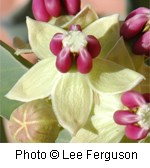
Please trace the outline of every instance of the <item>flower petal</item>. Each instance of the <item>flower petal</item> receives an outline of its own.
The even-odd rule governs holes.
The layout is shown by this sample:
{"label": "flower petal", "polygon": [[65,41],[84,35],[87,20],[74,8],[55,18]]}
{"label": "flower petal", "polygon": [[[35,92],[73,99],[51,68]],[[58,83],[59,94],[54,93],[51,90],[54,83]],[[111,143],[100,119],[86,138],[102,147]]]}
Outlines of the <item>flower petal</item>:
{"label": "flower petal", "polygon": [[6,96],[7,98],[21,101],[25,102],[32,101],[32,100],[44,98],[50,96],[51,92],[56,81],[59,80],[61,75],[57,70],[55,66],[55,57],[53,58],[45,59],[39,62],[30,69],[27,73],[23,75],[12,89],[8,92]]}
{"label": "flower petal", "polygon": [[53,55],[50,50],[49,47],[50,40],[51,40],[54,35],[54,34],[59,33],[65,33],[66,31],[58,27],[47,23],[36,21],[28,17],[27,18],[27,22],[28,32],[29,40],[32,50],[37,56],[38,58],[42,59],[51,57]]}
{"label": "flower petal", "polygon": [[101,59],[94,59],[93,62],[93,68],[91,72],[87,75],[87,79],[89,84],[92,88],[95,91],[99,93],[115,94],[119,93],[124,92],[133,88],[145,78],[140,74],[136,72],[121,66],[117,64],[107,60]]}
{"label": "flower petal", "polygon": [[70,21],[63,25],[61,27],[65,29],[69,28],[71,25],[77,25],[77,24],[81,26],[83,28],[87,26],[93,22],[98,19],[98,17],[96,13],[92,8],[90,5],[86,5],[79,13],[74,16],[76,17],[73,17]]}
{"label": "flower petal", "polygon": [[134,108],[139,106],[143,106],[141,105],[146,104],[146,102],[143,96],[141,96],[143,95],[135,91],[129,91],[127,92],[126,92],[122,95],[121,100],[124,105],[130,108]]}
{"label": "flower petal", "polygon": [[85,143],[83,142],[87,143],[91,142],[95,142],[95,139],[98,135],[90,131],[83,128],[81,128],[74,137],[73,136],[70,142],[73,143]]}
{"label": "flower petal", "polygon": [[148,130],[145,129],[135,125],[128,125],[127,127],[126,125],[125,133],[128,138],[134,140],[140,140],[146,137],[148,133]]}
{"label": "flower petal", "polygon": [[56,86],[52,95],[52,100],[55,113],[60,124],[70,132],[70,133],[75,134],[80,128],[84,126],[84,125],[87,120],[90,113],[93,101],[92,97],[92,92],[83,76],[78,73],[67,73],[61,78]]}
{"label": "flower petal", "polygon": [[115,45],[106,57],[106,59],[107,59],[118,64],[133,70],[135,70],[135,67],[131,58],[125,45],[123,38],[121,37],[117,42]]}
{"label": "flower petal", "polygon": [[125,110],[119,110],[115,112],[113,117],[116,123],[122,125],[126,125],[138,122],[140,120],[140,116],[136,114],[135,114],[132,112]]}
{"label": "flower petal", "polygon": [[101,50],[102,48],[100,55],[101,57],[105,57],[109,51],[114,45],[118,40],[120,38],[119,29],[119,23],[118,19],[119,15],[117,14],[115,14],[113,15],[101,18],[92,23],[87,27],[83,30],[84,33],[88,35],[92,35],[96,37],[100,42],[101,46]]}
{"label": "flower petal", "polygon": [[122,104],[120,100],[121,95],[119,94],[111,96],[105,95],[101,95],[100,98],[100,105],[97,106],[96,105],[94,110],[95,114],[92,118],[92,122],[94,126],[98,131],[98,135],[96,139],[94,141],[99,142],[106,143],[104,142],[109,142],[113,143],[118,142],[121,140],[124,135],[124,127],[119,125],[114,122],[113,117],[114,112],[118,109],[122,109],[123,108]]}

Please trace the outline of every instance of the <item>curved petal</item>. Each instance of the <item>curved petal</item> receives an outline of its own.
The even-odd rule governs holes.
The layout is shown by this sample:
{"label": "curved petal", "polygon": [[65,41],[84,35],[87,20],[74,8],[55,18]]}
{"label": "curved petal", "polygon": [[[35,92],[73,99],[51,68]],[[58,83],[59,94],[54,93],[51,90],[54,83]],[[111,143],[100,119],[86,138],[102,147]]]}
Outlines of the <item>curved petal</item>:
{"label": "curved petal", "polygon": [[36,21],[28,17],[27,16],[27,20],[28,36],[29,40],[32,50],[37,56],[37,57],[41,59],[48,58],[52,56],[53,56],[49,48],[50,41],[54,35],[54,34],[59,33],[65,33],[66,31],[56,26],[43,22]]}
{"label": "curved petal", "polygon": [[113,117],[115,122],[118,124],[122,125],[126,125],[138,122],[140,120],[140,116],[136,114],[135,114],[132,112],[125,110],[119,110],[115,112]]}
{"label": "curved petal", "polygon": [[70,20],[70,21],[63,25],[61,27],[66,29],[70,27],[70,26],[74,24],[74,25],[78,25],[77,24],[81,26],[83,28],[87,26],[93,22],[98,19],[98,17],[96,13],[92,8],[90,5],[86,5],[82,10],[71,19]]}
{"label": "curved petal", "polygon": [[143,106],[141,105],[146,104],[146,102],[143,96],[141,96],[143,95],[137,92],[132,90],[132,91],[125,92],[122,96],[121,99],[122,103],[126,106],[130,108],[134,108],[139,106]]}
{"label": "curved petal", "polygon": [[115,94],[124,92],[133,88],[143,80],[144,78],[142,75],[136,72],[121,66],[117,64],[107,60],[101,59],[94,59],[93,62],[93,68],[91,72],[87,75],[87,79],[89,84],[92,88],[95,91],[99,93]]}
{"label": "curved petal", "polygon": [[83,76],[78,73],[70,73],[66,74],[59,80],[57,85],[56,86],[52,95],[52,99],[54,110],[60,124],[65,128],[71,133],[74,134],[82,127],[83,127],[88,118],[89,114],[90,114],[93,101],[93,97],[92,92]]}
{"label": "curved petal", "polygon": [[139,140],[143,139],[147,136],[148,132],[149,131],[145,129],[135,125],[128,125],[127,127],[126,125],[125,133],[128,138],[134,140]]}
{"label": "curved petal", "polygon": [[150,93],[144,93],[143,96],[146,102],[149,103],[150,103]]}
{"label": "curved petal", "polygon": [[96,142],[106,143],[108,142],[115,143],[120,141],[124,135],[124,127],[119,125],[114,122],[113,117],[114,113],[117,109],[121,109],[123,108],[122,104],[120,100],[121,95],[119,93],[118,95],[110,96],[104,95],[100,96],[100,105],[97,106],[96,105],[94,110],[95,114],[92,118],[92,122],[94,126],[97,130],[98,131],[98,135],[96,139],[93,141]]}
{"label": "curved petal", "polygon": [[61,75],[57,70],[55,66],[55,57],[53,58],[45,59],[39,62],[32,67],[27,73],[23,75],[12,89],[8,92],[6,96],[7,98],[21,101],[25,102],[32,101],[32,100],[44,98],[50,96],[52,90],[54,85],[55,85],[56,81],[60,79]]}
{"label": "curved petal", "polygon": [[118,14],[114,14],[114,15],[104,17],[99,19],[92,23],[87,27],[83,30],[84,33],[88,35],[92,35],[96,37],[99,40],[101,45],[101,50],[102,48],[100,55],[101,57],[105,57],[110,50],[118,40],[120,38],[119,27],[119,23],[118,19],[119,15]]}

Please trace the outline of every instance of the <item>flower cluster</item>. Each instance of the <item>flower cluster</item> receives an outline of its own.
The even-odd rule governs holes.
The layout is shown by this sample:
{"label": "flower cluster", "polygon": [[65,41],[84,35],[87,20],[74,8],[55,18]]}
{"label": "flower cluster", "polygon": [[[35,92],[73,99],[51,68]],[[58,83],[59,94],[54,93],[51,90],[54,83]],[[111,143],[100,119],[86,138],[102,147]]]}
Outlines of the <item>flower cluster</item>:
{"label": "flower cluster", "polygon": [[141,8],[136,9],[129,14],[125,20],[121,28],[120,33],[124,38],[124,39],[128,40],[133,38],[138,37],[138,38],[134,44],[132,49],[134,53],[139,55],[144,54],[142,55],[150,56],[150,9],[143,7],[139,7]]}
{"label": "flower cluster", "polygon": [[[139,141],[145,141],[149,138],[150,126],[150,93],[142,94],[147,92],[149,85],[150,78],[148,73],[149,67],[145,68],[144,59],[137,60],[132,57],[124,40],[141,36],[133,46],[133,51],[139,54],[149,55],[150,48],[149,33],[149,14],[150,10],[146,8],[139,8],[129,14],[120,30],[120,23],[118,14],[99,18],[91,6],[88,5],[79,12],[80,8],[80,0],[33,0],[32,6],[34,15],[36,20],[27,17],[28,37],[32,52],[38,57],[39,61],[23,75],[6,95],[7,98],[26,103],[19,107],[11,114],[10,121],[10,129],[13,136],[16,141],[25,142],[54,142],[59,134],[61,127],[69,131],[71,138],[70,142],[122,142],[125,136],[129,139]],[[66,19],[62,14],[66,14],[66,11],[70,15],[75,15]],[[63,16],[54,19],[56,22],[49,22],[51,17],[57,17],[61,15]],[[125,38],[123,39],[120,34]]]}

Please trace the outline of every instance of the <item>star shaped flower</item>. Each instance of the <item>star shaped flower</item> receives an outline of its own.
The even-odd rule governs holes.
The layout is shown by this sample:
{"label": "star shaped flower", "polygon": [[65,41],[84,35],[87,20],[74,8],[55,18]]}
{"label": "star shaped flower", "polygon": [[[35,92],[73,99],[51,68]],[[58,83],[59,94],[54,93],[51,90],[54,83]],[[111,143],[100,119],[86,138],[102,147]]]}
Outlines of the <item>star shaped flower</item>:
{"label": "star shaped flower", "polygon": [[[97,57],[92,59],[92,67],[88,73],[84,74],[79,72],[76,67],[72,70],[67,71],[67,73],[62,73],[56,66],[56,61],[58,56],[55,56],[49,47],[50,43],[55,35],[59,33],[67,35],[71,32],[68,29],[66,30],[54,25],[37,21],[27,18],[27,24],[28,30],[29,40],[32,50],[37,56],[40,59],[38,63],[33,66],[27,73],[22,76],[16,84],[9,92],[6,96],[10,99],[18,100],[23,102],[27,102],[38,99],[42,99],[48,97],[52,99],[52,103],[55,114],[61,126],[67,129],[71,134],[75,134],[78,130],[84,126],[90,114],[95,101],[93,97],[97,94],[103,95],[104,94],[112,95],[121,93],[129,90],[136,86],[140,82],[145,78],[141,74],[110,61],[103,58],[109,51],[114,44],[114,40],[118,39],[119,35],[119,31],[113,26],[118,27],[118,15],[114,15],[95,20],[88,26],[84,27],[88,21],[82,19],[86,19],[86,15],[81,19],[77,19],[76,17],[73,21],[69,21],[68,26],[69,24],[74,25],[74,21],[76,25],[80,25],[82,29],[82,35],[86,37],[90,35],[94,36],[99,42],[101,45],[102,49],[100,53]],[[80,42],[80,36],[73,37],[71,36],[73,42],[76,47],[75,43]],[[77,55],[75,54],[75,59],[77,59]],[[85,66],[84,62],[82,65]],[[84,46],[85,48],[88,46]],[[95,49],[93,46],[93,50]]]}

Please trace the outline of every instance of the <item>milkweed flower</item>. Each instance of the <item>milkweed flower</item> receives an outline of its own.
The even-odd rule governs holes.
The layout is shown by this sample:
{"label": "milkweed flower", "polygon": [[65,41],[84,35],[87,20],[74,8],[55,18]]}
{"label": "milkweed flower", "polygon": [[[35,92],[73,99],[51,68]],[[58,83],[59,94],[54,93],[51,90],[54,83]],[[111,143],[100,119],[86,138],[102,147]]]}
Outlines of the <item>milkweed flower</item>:
{"label": "milkweed flower", "polygon": [[[75,134],[80,128],[84,126],[95,102],[93,97],[97,94],[117,94],[131,89],[144,79],[142,75],[134,71],[102,58],[106,54],[108,54],[109,50],[114,44],[114,41],[120,36],[116,36],[117,32],[112,30],[116,24],[118,28],[118,15],[114,15],[93,21],[90,25],[83,28],[84,22],[87,22],[86,15],[82,18],[74,19],[75,24],[70,25],[78,25],[77,29],[81,27],[82,31],[78,30],[79,36],[75,36],[70,33],[70,30],[65,30],[55,25],[37,21],[27,18],[27,24],[29,36],[29,40],[32,50],[37,56],[40,59],[38,63],[33,66],[27,73],[22,76],[16,84],[9,92],[6,96],[11,99],[27,102],[38,99],[47,98],[51,98],[54,112],[61,126],[67,129],[70,133]],[[75,47],[79,45],[81,36],[86,37],[87,41],[84,47],[91,57],[92,61],[92,65],[85,74],[81,70],[82,66],[78,65],[82,62],[82,65],[85,66],[86,59],[86,57],[83,57],[85,60],[77,63],[78,68],[70,69],[71,67],[67,69],[66,73],[62,73],[62,70],[57,63],[58,56],[56,51],[57,47],[61,49],[57,51],[60,52],[66,47],[70,48],[70,44],[73,44]],[[69,33],[72,40],[68,45],[69,39],[65,41],[62,48],[59,42],[54,48],[50,45],[54,44],[55,38],[58,33],[62,35],[66,35],[67,37]],[[93,40],[93,38],[96,42],[96,46],[94,41],[88,48],[88,40]],[[90,49],[92,45],[97,54],[95,55]],[[77,60],[79,55],[71,51]],[[109,42],[110,36],[114,37]],[[71,28],[71,31],[75,31],[74,28]],[[98,43],[98,50],[95,48]],[[101,45],[101,53],[100,51],[99,44]],[[61,57],[66,55],[64,54],[61,53]],[[84,72],[86,68],[83,68]],[[87,37],[92,37],[88,39]]]}
{"label": "milkweed flower", "polygon": [[[150,9],[144,7],[140,7],[131,12],[127,17],[123,23],[120,29],[120,33],[123,37],[125,40],[129,40],[135,38],[135,37],[139,39],[137,40],[136,38],[136,41],[132,47],[132,49],[135,54],[142,55],[150,56],[150,20]],[[139,36],[141,37],[138,37]]]}

